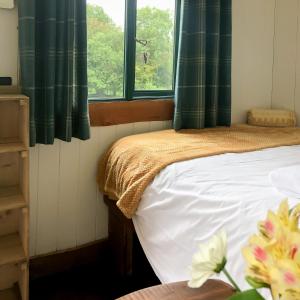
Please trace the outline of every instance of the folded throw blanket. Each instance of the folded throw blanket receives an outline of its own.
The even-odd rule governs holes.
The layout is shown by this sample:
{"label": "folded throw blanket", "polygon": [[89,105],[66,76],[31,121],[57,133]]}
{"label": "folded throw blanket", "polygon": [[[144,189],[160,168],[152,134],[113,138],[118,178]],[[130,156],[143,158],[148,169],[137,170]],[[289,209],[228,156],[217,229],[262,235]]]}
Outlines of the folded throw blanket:
{"label": "folded throw blanket", "polygon": [[281,146],[295,145],[300,144],[300,128],[267,128],[244,125],[237,125],[237,126],[196,130],[182,130],[178,133],[173,130],[167,130],[129,136],[121,139],[114,143],[101,159],[99,165],[97,180],[101,191],[106,194],[112,199],[117,201],[117,205],[126,217],[130,218],[134,215],[144,191],[149,184],[160,171],[167,166],[176,162],[226,153],[240,153]]}

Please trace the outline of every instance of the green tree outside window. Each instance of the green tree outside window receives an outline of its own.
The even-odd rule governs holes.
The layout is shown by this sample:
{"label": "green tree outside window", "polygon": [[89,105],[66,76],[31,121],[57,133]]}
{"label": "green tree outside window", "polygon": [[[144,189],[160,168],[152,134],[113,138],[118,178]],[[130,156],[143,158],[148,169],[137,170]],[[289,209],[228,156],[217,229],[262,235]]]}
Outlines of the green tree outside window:
{"label": "green tree outside window", "polygon": [[[142,7],[137,9],[136,24],[136,51],[135,74],[135,90],[144,90],[148,91],[165,90],[173,90],[174,42],[174,16],[172,11],[151,7]],[[124,44],[125,34],[122,28],[116,24],[105,12],[101,6],[97,5],[87,4],[87,11],[88,33],[88,74],[89,96],[91,98],[105,99],[124,98]]]}

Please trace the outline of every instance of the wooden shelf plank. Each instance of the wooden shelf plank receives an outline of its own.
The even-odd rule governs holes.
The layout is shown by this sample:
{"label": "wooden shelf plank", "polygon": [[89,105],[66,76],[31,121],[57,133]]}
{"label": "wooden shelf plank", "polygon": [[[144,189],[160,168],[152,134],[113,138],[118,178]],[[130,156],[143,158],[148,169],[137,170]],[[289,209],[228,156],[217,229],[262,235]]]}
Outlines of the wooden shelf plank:
{"label": "wooden shelf plank", "polygon": [[[0,101],[12,101],[23,100],[27,100],[30,99],[26,96],[21,94],[0,94]],[[1,93],[1,89],[0,91]]]}
{"label": "wooden shelf plank", "polygon": [[24,198],[18,186],[14,186],[10,187],[0,187],[0,212],[6,211],[14,209],[22,208],[26,206],[26,203]]}
{"label": "wooden shelf plank", "polygon": [[0,154],[2,153],[15,152],[22,151],[27,149],[25,145],[21,142],[7,143],[1,143],[1,139],[0,142]]}
{"label": "wooden shelf plank", "polygon": [[20,300],[21,298],[20,293],[17,286],[12,287],[12,288],[0,291],[0,299],[7,300]]}
{"label": "wooden shelf plank", "polygon": [[0,144],[7,144],[16,143],[20,143],[20,141],[19,137],[0,137]]}
{"label": "wooden shelf plank", "polygon": [[26,257],[25,254],[20,238],[18,234],[10,234],[12,235],[8,235],[0,237],[0,266],[2,265],[19,263],[24,262],[26,261]]}

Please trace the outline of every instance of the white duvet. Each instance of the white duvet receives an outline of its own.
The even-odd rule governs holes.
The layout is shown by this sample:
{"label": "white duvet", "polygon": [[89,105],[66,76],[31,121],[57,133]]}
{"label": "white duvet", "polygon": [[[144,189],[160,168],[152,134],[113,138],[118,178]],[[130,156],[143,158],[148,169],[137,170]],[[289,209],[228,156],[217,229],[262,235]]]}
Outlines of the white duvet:
{"label": "white duvet", "polygon": [[294,198],[300,199],[300,165],[292,165],[294,166],[285,167],[277,169],[271,172],[269,176],[271,184],[282,194],[289,197]]}
{"label": "white duvet", "polygon": [[[241,248],[246,245],[249,236],[257,232],[257,222],[265,218],[268,209],[276,210],[284,195],[273,186],[269,177],[271,172],[280,168],[296,165],[300,165],[300,146],[288,146],[238,154],[226,154],[176,163],[169,166],[159,173],[145,191],[140,205],[133,220],[136,231],[144,251],[158,278],[164,283],[189,279],[189,268],[193,254],[196,250],[199,242],[205,241],[223,227],[227,232],[229,242],[228,249],[228,269],[242,288],[247,288],[244,278],[245,263],[241,254]],[[295,205],[299,200],[291,198],[290,205]]]}

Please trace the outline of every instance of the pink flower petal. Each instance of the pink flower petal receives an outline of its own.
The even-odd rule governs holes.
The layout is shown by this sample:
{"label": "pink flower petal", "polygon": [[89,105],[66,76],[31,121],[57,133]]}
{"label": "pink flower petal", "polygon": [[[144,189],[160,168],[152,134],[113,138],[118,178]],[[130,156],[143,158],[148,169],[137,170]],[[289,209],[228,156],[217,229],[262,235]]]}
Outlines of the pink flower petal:
{"label": "pink flower petal", "polygon": [[295,284],[296,283],[296,279],[295,275],[290,272],[285,272],[284,275],[284,280],[286,284],[291,285]]}
{"label": "pink flower petal", "polygon": [[266,220],[264,225],[266,230],[268,233],[269,234],[273,234],[274,232],[274,227],[273,223],[269,220]]}
{"label": "pink flower petal", "polygon": [[254,255],[257,260],[262,261],[266,261],[267,259],[267,254],[264,249],[258,246],[257,245],[254,249]]}

